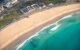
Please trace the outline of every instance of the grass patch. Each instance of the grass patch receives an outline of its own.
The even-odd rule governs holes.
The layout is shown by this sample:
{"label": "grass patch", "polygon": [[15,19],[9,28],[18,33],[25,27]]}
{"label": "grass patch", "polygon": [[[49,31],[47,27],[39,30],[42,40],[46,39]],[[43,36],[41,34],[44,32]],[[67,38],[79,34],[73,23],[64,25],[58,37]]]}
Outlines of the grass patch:
{"label": "grass patch", "polygon": [[19,19],[19,17],[21,14],[21,13],[17,11],[13,11],[8,15],[4,17],[4,18],[0,20],[0,30],[6,26],[11,23],[15,20]]}

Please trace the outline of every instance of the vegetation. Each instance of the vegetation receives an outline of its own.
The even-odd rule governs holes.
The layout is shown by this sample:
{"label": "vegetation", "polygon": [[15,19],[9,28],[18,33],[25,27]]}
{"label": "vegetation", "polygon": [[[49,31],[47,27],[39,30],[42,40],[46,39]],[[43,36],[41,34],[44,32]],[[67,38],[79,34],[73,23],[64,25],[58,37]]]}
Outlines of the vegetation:
{"label": "vegetation", "polygon": [[46,2],[47,2],[55,4],[62,3],[66,1],[67,0],[46,0]]}
{"label": "vegetation", "polygon": [[41,3],[45,3],[46,5],[50,3],[56,4],[65,2],[67,0],[33,0],[36,2]]}
{"label": "vegetation", "polygon": [[65,0],[53,0],[53,2],[54,4],[61,3],[65,2]]}
{"label": "vegetation", "polygon": [[[11,14],[6,16],[2,19],[0,19],[0,29],[7,25],[20,17],[18,16],[22,14],[19,12],[21,8],[23,8],[31,5],[35,3],[39,4],[42,3],[46,4],[47,5],[50,3],[56,4],[63,3],[67,0],[31,0],[33,1],[24,2],[26,3],[22,2],[20,3],[15,6],[13,7],[15,7],[15,11],[13,11],[10,13]],[[79,2],[80,0],[76,0],[76,2]],[[17,11],[16,12],[16,10],[17,10]]]}
{"label": "vegetation", "polygon": [[17,12],[18,11],[14,11],[10,13],[11,14],[6,16],[2,19],[0,19],[0,29],[12,22],[16,19],[18,19],[18,18],[21,13]]}

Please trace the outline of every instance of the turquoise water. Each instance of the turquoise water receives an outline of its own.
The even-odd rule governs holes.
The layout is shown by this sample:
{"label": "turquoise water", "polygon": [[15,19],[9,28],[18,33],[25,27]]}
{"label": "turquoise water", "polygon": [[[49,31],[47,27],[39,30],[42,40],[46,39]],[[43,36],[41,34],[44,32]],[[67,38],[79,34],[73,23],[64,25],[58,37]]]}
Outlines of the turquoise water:
{"label": "turquoise water", "polygon": [[55,23],[50,25],[51,26],[48,26],[42,29],[40,32],[39,32],[35,34],[38,34],[33,37],[26,40],[21,44],[18,46],[16,50],[80,50],[80,13],[74,13],[74,14],[66,16],[66,17],[61,19]]}

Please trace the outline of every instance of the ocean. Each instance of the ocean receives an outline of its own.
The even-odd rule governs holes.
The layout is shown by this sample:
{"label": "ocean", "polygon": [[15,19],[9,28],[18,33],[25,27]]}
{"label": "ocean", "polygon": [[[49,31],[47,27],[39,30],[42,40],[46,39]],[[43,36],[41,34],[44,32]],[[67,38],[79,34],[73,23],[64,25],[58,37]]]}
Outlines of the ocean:
{"label": "ocean", "polygon": [[67,16],[66,16],[54,23],[49,25],[50,26],[46,26],[39,31],[40,32],[35,33],[35,35],[34,35],[28,39],[27,38],[24,42],[23,40],[23,44],[22,42],[21,44],[17,46],[16,50],[80,50],[80,12],[76,12],[78,13],[73,13]]}

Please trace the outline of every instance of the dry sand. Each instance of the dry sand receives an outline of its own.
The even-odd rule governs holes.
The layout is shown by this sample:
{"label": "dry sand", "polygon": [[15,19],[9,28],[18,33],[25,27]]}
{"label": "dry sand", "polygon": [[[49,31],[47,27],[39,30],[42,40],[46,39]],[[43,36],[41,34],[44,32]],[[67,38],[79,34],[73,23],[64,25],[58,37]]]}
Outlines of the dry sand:
{"label": "dry sand", "polygon": [[[14,39],[17,39],[22,36],[26,34],[28,34],[26,33],[33,29],[39,26],[40,25],[44,24],[49,21],[54,19],[55,20],[58,18],[62,18],[59,16],[62,16],[68,13],[69,13],[80,10],[80,4],[71,4],[73,5],[69,5],[58,7],[53,8],[40,12],[34,14],[29,16],[31,18],[25,18],[21,20],[16,22],[9,25],[1,31],[0,32],[0,49],[2,49],[6,47],[8,46],[6,45],[8,45],[14,41],[16,40]],[[31,35],[33,34],[28,33]]]}

